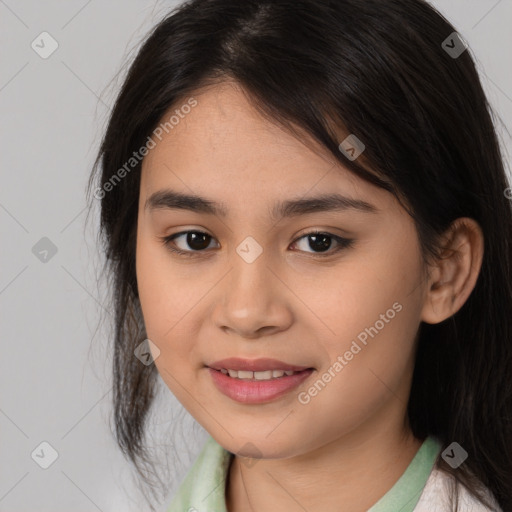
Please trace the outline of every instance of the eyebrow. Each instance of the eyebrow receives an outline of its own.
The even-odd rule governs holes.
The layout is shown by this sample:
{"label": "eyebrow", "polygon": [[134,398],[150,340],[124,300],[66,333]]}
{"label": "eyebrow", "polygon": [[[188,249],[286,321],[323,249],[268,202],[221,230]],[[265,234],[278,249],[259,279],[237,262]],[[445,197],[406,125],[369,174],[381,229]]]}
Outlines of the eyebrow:
{"label": "eyebrow", "polygon": [[[365,201],[344,196],[337,193],[332,193],[311,197],[278,201],[272,208],[270,214],[272,220],[284,217],[292,217],[320,212],[353,210],[366,213],[378,213],[379,211],[375,206]],[[145,209],[153,210],[160,209],[181,209],[218,216],[224,218],[228,217],[228,210],[223,203],[219,203],[207,198],[191,194],[186,194],[168,189],[164,189],[151,194],[145,203]]]}

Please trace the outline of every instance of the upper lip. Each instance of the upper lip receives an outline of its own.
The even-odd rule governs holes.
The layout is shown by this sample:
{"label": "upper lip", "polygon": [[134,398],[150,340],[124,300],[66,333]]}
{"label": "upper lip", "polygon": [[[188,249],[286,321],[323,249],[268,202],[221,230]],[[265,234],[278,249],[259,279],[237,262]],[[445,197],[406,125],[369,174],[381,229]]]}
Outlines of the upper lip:
{"label": "upper lip", "polygon": [[252,371],[278,370],[291,371],[300,371],[312,368],[307,366],[300,366],[294,365],[278,360],[269,358],[247,359],[233,357],[230,358],[219,360],[206,365],[209,367],[216,370],[225,369]]}

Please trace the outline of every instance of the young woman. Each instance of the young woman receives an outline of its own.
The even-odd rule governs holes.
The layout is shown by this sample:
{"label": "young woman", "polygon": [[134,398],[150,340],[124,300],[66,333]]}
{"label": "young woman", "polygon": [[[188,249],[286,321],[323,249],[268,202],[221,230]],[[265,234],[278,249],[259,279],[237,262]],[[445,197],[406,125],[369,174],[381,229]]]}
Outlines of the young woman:
{"label": "young woman", "polygon": [[512,511],[512,203],[492,117],[469,49],[450,23],[423,0],[192,0],[181,5],[153,29],[133,62],[115,104],[89,185],[101,203],[101,223],[115,309],[114,363],[116,440],[138,469],[147,458],[145,431],[158,375],[210,437],[169,506],[168,511],[264,512],[269,511]]}

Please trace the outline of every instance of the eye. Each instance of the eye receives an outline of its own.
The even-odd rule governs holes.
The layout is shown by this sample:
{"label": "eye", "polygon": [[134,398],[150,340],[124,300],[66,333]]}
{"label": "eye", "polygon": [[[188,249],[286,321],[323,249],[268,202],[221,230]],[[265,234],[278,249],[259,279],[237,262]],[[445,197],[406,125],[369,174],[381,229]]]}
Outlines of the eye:
{"label": "eye", "polygon": [[[186,231],[178,233],[165,237],[161,237],[162,243],[172,252],[185,256],[194,256],[194,253],[201,252],[209,246],[208,241],[214,238],[210,235],[201,231]],[[174,241],[181,238],[185,236],[184,240],[186,244],[194,250],[191,251],[186,249],[176,248],[176,244]]]}
{"label": "eye", "polygon": [[[187,257],[199,255],[197,254],[205,251],[213,237],[205,232],[192,230],[194,231],[185,231],[164,237],[159,237],[163,244],[172,252]],[[312,254],[322,257],[331,255],[345,249],[353,246],[354,240],[344,238],[327,232],[313,231],[303,235],[294,241],[292,245],[296,244],[301,240],[309,237],[309,247],[313,249]],[[182,238],[183,237],[184,244],[193,249],[189,251],[186,247],[182,248],[177,247],[175,240]],[[329,251],[332,244],[331,239],[335,241],[337,245],[334,250]],[[301,252],[308,252],[306,249]]]}
{"label": "eye", "polygon": [[[354,240],[341,237],[327,232],[315,231],[304,234],[298,238],[292,245],[303,239],[309,238],[305,245],[309,246],[310,248],[314,249],[313,254],[317,255],[321,257],[331,255],[340,251],[343,249],[349,248],[353,246]],[[328,252],[332,244],[330,240],[334,240],[337,245],[334,250]],[[320,251],[319,253],[315,252],[316,250]],[[321,254],[321,253],[329,252],[326,254]]]}

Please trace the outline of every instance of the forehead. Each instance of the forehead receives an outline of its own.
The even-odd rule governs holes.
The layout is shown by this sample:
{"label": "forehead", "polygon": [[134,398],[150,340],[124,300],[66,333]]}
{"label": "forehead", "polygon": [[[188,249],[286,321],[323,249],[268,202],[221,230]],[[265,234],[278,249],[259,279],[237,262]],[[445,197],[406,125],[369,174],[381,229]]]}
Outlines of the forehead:
{"label": "forehead", "polygon": [[[198,91],[174,105],[163,118],[163,123],[175,112],[175,123],[161,134],[161,140],[155,139],[156,145],[144,159],[142,166],[141,195],[148,196],[158,190],[169,187],[187,192],[201,190],[208,197],[228,198],[225,202],[264,200],[279,197],[305,195],[308,191],[322,193],[338,192],[346,195],[359,196],[366,194],[374,199],[380,195],[383,201],[388,193],[366,182],[345,168],[322,146],[311,138],[299,138],[261,115],[252,104],[240,87],[230,82]],[[181,109],[184,105],[191,104],[190,97],[195,101],[195,106]]]}

